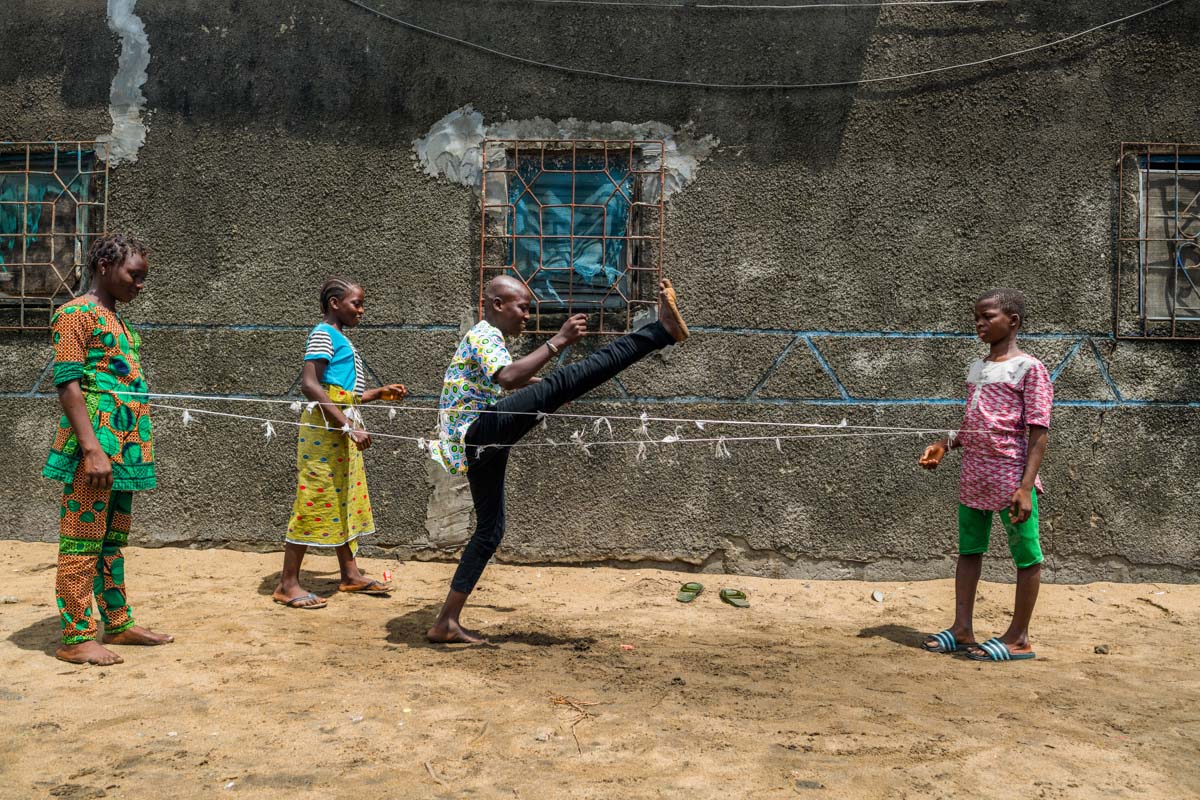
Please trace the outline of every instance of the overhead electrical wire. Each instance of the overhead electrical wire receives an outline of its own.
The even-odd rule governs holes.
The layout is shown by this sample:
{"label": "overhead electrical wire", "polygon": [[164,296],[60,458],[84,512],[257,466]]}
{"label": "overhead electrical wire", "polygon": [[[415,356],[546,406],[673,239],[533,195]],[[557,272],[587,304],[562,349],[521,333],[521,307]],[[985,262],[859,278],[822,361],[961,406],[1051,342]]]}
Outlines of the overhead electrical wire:
{"label": "overhead electrical wire", "polygon": [[343,0],[351,5],[405,28],[512,61],[548,70],[628,82],[694,88],[750,90],[796,90],[844,87],[898,81],[964,69],[1013,58],[1059,45],[1152,12],[1177,2],[1177,0],[1165,0],[1149,7],[1048,42],[986,58],[894,75],[833,81],[798,83],[723,83],[669,79],[621,74],[545,62],[510,53],[422,26],[386,13],[360,0]]}

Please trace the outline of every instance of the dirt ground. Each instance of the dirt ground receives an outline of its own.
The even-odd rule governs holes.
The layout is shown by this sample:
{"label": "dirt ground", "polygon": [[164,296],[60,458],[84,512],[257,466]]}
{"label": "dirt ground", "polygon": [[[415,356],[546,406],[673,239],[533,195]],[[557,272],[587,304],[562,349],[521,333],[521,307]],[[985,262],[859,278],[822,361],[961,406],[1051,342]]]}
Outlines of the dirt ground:
{"label": "dirt ground", "polygon": [[[684,575],[667,571],[491,566],[465,621],[493,634],[490,646],[435,648],[421,639],[446,589],[452,565],[363,559],[370,573],[392,569],[398,589],[390,598],[338,595],[321,611],[286,610],[269,601],[280,557],[232,552],[130,548],[126,559],[136,618],[177,636],[176,644],[154,649],[120,648],[127,663],[106,669],[68,665],[51,657],[59,629],[52,597],[54,545],[1,542],[0,547],[0,722],[0,795],[4,798],[387,798],[962,798],[1200,797],[1200,586],[1100,584],[1044,587],[1035,622],[1037,661],[985,665],[917,650],[920,633],[944,628],[953,611],[951,581],[870,584]],[[976,632],[985,637],[1004,628],[1012,586],[984,584]],[[306,585],[326,593],[337,585],[333,558],[309,558]],[[676,585],[697,576],[707,589],[691,606],[673,601]],[[718,601],[721,586],[744,587],[753,607],[739,611]]]}

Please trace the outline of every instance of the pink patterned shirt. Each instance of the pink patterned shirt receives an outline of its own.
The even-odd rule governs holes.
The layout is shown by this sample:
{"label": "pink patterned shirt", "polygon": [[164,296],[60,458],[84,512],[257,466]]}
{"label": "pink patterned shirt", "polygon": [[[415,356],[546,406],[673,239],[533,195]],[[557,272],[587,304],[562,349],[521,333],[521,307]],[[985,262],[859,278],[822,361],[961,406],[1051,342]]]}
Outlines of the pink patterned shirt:
{"label": "pink patterned shirt", "polygon": [[[961,430],[956,436],[962,447],[960,502],[969,507],[982,510],[999,510],[1009,506],[1012,496],[1019,486],[1025,468],[1029,426],[1049,427],[1053,395],[1053,385],[1046,367],[1036,358],[1023,354],[1001,362],[977,360],[970,365],[967,380],[967,405]],[[1044,490],[1039,477],[1034,481],[1039,494]]]}

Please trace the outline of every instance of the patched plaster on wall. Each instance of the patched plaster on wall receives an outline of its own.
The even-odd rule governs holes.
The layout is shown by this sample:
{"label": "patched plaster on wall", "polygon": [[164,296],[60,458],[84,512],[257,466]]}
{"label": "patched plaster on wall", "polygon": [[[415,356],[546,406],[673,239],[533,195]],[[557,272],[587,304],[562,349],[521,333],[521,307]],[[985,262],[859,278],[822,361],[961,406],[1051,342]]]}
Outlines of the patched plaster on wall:
{"label": "patched plaster on wall", "polygon": [[[581,139],[594,140],[662,140],[664,155],[664,200],[696,180],[701,164],[720,143],[714,136],[696,137],[689,124],[675,130],[664,123],[653,121],[640,123],[587,121],[571,118],[555,121],[540,117],[524,120],[508,120],[487,124],[482,114],[468,104],[449,113],[435,123],[425,136],[414,141],[413,148],[418,168],[431,177],[439,177],[478,191],[481,184],[484,139],[559,140]],[[646,191],[652,194],[658,187],[649,184]]]}
{"label": "patched plaster on wall", "polygon": [[147,79],[147,69],[150,60],[149,43],[143,22],[134,11],[137,0],[107,0],[108,28],[121,37],[121,50],[118,62],[118,69],[111,83],[109,112],[113,122],[112,133],[97,138],[110,143],[108,161],[110,166],[136,161],[138,151],[145,143],[147,129],[142,119],[142,111],[147,101],[141,89]]}

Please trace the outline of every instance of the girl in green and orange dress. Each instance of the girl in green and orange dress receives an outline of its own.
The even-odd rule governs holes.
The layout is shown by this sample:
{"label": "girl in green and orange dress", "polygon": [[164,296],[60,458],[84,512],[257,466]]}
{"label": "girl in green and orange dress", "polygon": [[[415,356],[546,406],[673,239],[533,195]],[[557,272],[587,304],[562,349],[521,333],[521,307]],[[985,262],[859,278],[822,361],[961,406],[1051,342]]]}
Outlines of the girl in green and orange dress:
{"label": "girl in green and orange dress", "polygon": [[360,425],[356,406],[377,400],[398,401],[408,393],[399,383],[367,390],[362,361],[344,331],[359,324],[364,313],[364,290],[353,282],[335,276],[321,286],[320,301],[323,319],[308,336],[301,378],[301,390],[311,404],[301,417],[297,454],[298,481],[296,498],[287,530],[283,569],[272,599],[287,607],[313,610],[326,607],[326,600],[304,589],[299,582],[300,565],[308,547],[335,548],[341,574],[339,591],[385,595],[391,587],[363,575],[355,559],[359,537],[375,532],[361,451],[371,445],[370,435]]}
{"label": "girl in green and orange dress", "polygon": [[97,625],[92,606],[93,595],[104,625],[105,645],[162,645],[174,638],[136,625],[125,592],[122,548],[128,541],[134,492],[156,488],[148,389],[140,365],[141,340],[117,312],[117,303],[131,303],[143,289],[148,269],[145,245],[131,237],[115,233],[98,239],[89,250],[90,291],[56,311],[51,320],[54,355],[53,379],[64,412],[42,475],[63,483],[56,593],[63,640],[55,655],[66,662],[112,665],[124,659],[96,641]]}

